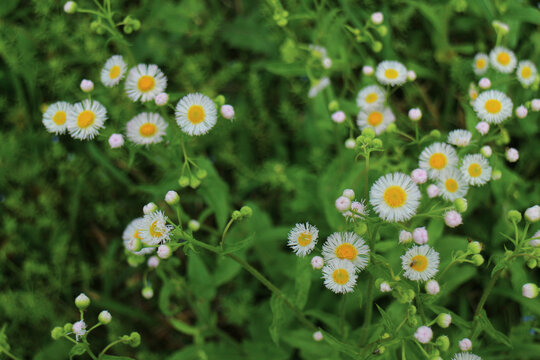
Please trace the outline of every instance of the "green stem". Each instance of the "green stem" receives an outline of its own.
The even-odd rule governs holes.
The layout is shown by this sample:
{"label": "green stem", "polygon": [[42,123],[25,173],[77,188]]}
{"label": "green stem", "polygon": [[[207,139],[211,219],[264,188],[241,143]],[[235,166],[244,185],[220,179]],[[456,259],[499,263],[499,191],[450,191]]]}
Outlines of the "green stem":
{"label": "green stem", "polygon": [[423,324],[426,324],[427,320],[427,319],[422,306],[423,304],[420,300],[420,284],[421,283],[417,282],[417,291],[416,300],[418,312],[419,312],[422,320]]}
{"label": "green stem", "polygon": [[106,346],[100,353],[98,356],[100,360],[101,359],[108,349],[117,344],[118,343],[120,343],[124,340],[119,339],[115,341]]}
{"label": "green stem", "polygon": [[75,344],[77,344],[77,341],[66,335],[63,335],[63,337],[72,342]]}
{"label": "green stem", "polygon": [[222,251],[223,251],[225,247],[225,243],[226,235],[229,229],[235,220],[236,219],[231,218],[227,224],[224,230],[222,235],[221,240],[220,246]]}
{"label": "green stem", "polygon": [[484,291],[475,311],[473,321],[474,322],[471,334],[471,338],[474,339],[475,335],[475,333],[478,323],[478,318],[486,302],[488,297],[494,286],[499,277],[504,269],[505,268],[502,268],[497,271],[493,276]]}
{"label": "green stem", "polygon": [[14,360],[18,360],[20,359],[16,357],[16,356],[12,354],[7,350],[3,348],[0,348],[0,354],[4,353],[6,355],[12,359]]}
{"label": "green stem", "polygon": [[455,259],[451,261],[440,274],[439,277],[439,281],[441,281],[443,277],[446,273],[457,261],[457,259]]}
{"label": "green stem", "polygon": [[343,294],[342,297],[339,312],[340,310],[340,329],[341,335],[344,339],[345,335],[345,322],[346,306],[346,302],[347,294]]}

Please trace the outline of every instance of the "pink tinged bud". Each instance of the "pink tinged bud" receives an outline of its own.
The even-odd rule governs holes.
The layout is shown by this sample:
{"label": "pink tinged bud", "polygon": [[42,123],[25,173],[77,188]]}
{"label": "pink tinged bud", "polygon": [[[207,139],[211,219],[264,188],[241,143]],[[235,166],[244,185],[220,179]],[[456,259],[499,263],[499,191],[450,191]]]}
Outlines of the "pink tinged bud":
{"label": "pink tinged bud", "polygon": [[365,65],[367,66],[363,66],[362,70],[363,74],[369,76],[373,74],[374,72],[374,71],[373,67],[369,66]]}
{"label": "pink tinged bud", "polygon": [[348,149],[354,149],[356,145],[356,141],[353,139],[347,139],[345,143],[345,147]]}
{"label": "pink tinged bud", "polygon": [[323,335],[321,331],[316,331],[318,332],[313,333],[313,339],[318,342],[322,341],[323,339]]}
{"label": "pink tinged bud", "polygon": [[159,264],[159,258],[156,256],[152,256],[148,259],[147,264],[149,268],[157,268]]}
{"label": "pink tinged bud", "polygon": [[380,284],[380,291],[383,292],[383,293],[392,291],[392,289],[390,285],[386,282],[384,282]]}
{"label": "pink tinged bud", "polygon": [[536,222],[540,220],[540,206],[538,205],[534,205],[526,210],[524,214],[526,220],[532,223]]}
{"label": "pink tinged bud", "polygon": [[411,176],[412,180],[417,184],[422,184],[426,182],[427,180],[427,173],[425,170],[421,169],[416,169],[412,171]]}
{"label": "pink tinged bud", "polygon": [[225,104],[226,105],[221,106],[221,107],[220,111],[222,116],[226,119],[231,120],[233,119],[235,114],[233,106]]}
{"label": "pink tinged bud", "polygon": [[409,70],[407,73],[407,78],[409,81],[413,81],[416,80],[417,76],[415,72],[413,70]]}
{"label": "pink tinged bud", "polygon": [[169,246],[165,245],[160,245],[157,250],[157,254],[161,259],[165,259],[169,258],[171,254],[171,250]]}
{"label": "pink tinged bud", "polygon": [[436,185],[432,184],[428,186],[427,191],[428,196],[431,198],[437,197],[439,194],[440,190]]}
{"label": "pink tinged bud", "polygon": [[409,232],[405,230],[401,230],[399,234],[399,243],[406,243],[410,242],[413,238],[413,235]]}
{"label": "pink tinged bud", "polygon": [[330,69],[332,66],[332,60],[329,58],[327,57],[322,60],[322,64],[325,69]]}
{"label": "pink tinged bud", "polygon": [[167,93],[160,93],[154,98],[156,105],[161,106],[168,104],[169,96]]}
{"label": "pink tinged bud", "polygon": [[540,99],[533,99],[531,103],[531,107],[533,111],[538,112],[536,111],[540,111]]}
{"label": "pink tinged bud", "polygon": [[382,23],[384,19],[384,17],[382,13],[380,12],[376,12],[371,15],[371,20],[374,24],[378,25]]}
{"label": "pink tinged bud", "polygon": [[526,107],[522,105],[516,109],[516,116],[521,119],[525,118],[527,116],[528,112]]}
{"label": "pink tinged bud", "polygon": [[413,121],[418,121],[421,119],[422,115],[422,113],[420,109],[418,108],[411,108],[408,113],[408,117]]}
{"label": "pink tinged bud", "polygon": [[85,79],[81,81],[80,87],[83,92],[90,92],[94,89],[94,85],[92,81],[90,80]]}
{"label": "pink tinged bud", "polygon": [[355,198],[355,194],[353,190],[351,189],[345,189],[343,192],[342,196],[344,196],[352,200]]}
{"label": "pink tinged bud", "polygon": [[490,128],[488,123],[484,121],[481,121],[483,122],[479,122],[476,126],[476,130],[482,135],[486,135],[489,131],[489,127]]}
{"label": "pink tinged bud", "polygon": [[318,256],[314,256],[311,261],[311,262],[313,269],[321,269],[324,265],[324,261],[322,257]]}
{"label": "pink tinged bud", "polygon": [[351,200],[348,198],[344,196],[341,196],[336,199],[335,204],[337,210],[342,212],[345,211],[349,210],[351,205]]}
{"label": "pink tinged bud", "polygon": [[461,351],[468,351],[472,349],[472,343],[470,339],[466,338],[465,338],[460,341],[459,342],[459,347]]}
{"label": "pink tinged bud", "polygon": [[452,210],[447,212],[444,216],[444,220],[446,225],[452,228],[456,227],[462,224],[462,216],[456,211]]}
{"label": "pink tinged bud", "polygon": [[113,149],[122,147],[124,144],[124,140],[123,135],[115,133],[110,136],[108,140],[110,147]]}
{"label": "pink tinged bud", "polygon": [[506,159],[510,162],[517,162],[519,158],[519,153],[517,149],[513,148],[508,148],[506,151]]}
{"label": "pink tinged bud", "polygon": [[487,89],[491,87],[491,81],[487,78],[483,77],[485,78],[481,78],[478,84],[480,88],[485,89]]}
{"label": "pink tinged bud", "polygon": [[420,326],[416,331],[414,335],[415,337],[420,343],[425,344],[430,342],[433,336],[433,333],[430,327],[426,326]]}
{"label": "pink tinged bud", "polygon": [[424,244],[428,242],[428,233],[425,227],[418,227],[420,228],[416,228],[413,232],[413,238],[414,242],[420,245]]}
{"label": "pink tinged bud", "polygon": [[427,293],[431,295],[435,295],[439,293],[440,292],[440,288],[439,283],[435,280],[431,280],[427,282],[425,288]]}
{"label": "pink tinged bud", "polygon": [[344,122],[346,118],[346,114],[342,111],[336,111],[338,112],[334,112],[331,116],[332,120],[336,123],[342,123]]}

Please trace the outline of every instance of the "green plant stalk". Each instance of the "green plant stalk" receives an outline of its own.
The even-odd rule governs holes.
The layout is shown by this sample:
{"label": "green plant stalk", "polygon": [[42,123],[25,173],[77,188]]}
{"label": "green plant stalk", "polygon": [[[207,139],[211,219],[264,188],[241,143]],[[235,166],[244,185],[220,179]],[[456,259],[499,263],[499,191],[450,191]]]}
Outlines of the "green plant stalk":
{"label": "green plant stalk", "polygon": [[222,251],[224,251],[225,245],[226,236],[229,229],[231,227],[235,220],[231,218],[227,224],[224,230],[222,235],[221,242],[220,246]]}
{"label": "green plant stalk", "polygon": [[108,345],[99,353],[98,358],[101,359],[105,354],[108,349],[117,344],[122,342],[124,340],[119,339],[115,341],[114,341]]}
{"label": "green plant stalk", "polygon": [[478,318],[489,295],[496,283],[504,268],[497,271],[493,276],[484,291],[475,311],[473,321],[473,326],[471,334],[471,338],[474,339],[476,330],[478,325]]}
{"label": "green plant stalk", "polygon": [[14,360],[19,360],[19,358],[12,354],[7,350],[3,348],[0,348],[0,354],[4,353],[6,355],[10,358]]}

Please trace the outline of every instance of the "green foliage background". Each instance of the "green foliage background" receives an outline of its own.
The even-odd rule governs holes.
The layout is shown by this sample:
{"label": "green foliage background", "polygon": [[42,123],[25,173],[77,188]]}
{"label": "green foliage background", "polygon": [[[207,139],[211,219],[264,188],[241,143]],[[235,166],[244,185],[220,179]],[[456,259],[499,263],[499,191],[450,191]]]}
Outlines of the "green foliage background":
{"label": "green foliage background", "polygon": [[[63,2],[48,0],[3,0],[0,5],[0,319],[14,354],[40,360],[65,358],[70,344],[50,340],[51,327],[76,320],[78,315],[72,299],[82,291],[92,297],[89,319],[106,307],[113,315],[112,325],[96,330],[94,341],[97,348],[134,329],[142,334],[141,348],[119,347],[114,351],[141,359],[327,359],[350,358],[339,343],[314,343],[310,334],[284,305],[234,262],[200,250],[187,256],[180,252],[150,277],[157,295],[149,302],[140,296],[142,271],[126,264],[121,238],[122,231],[148,201],[160,202],[168,189],[179,190],[186,213],[221,232],[232,210],[249,203],[255,216],[232,229],[229,240],[234,243],[252,235],[250,243],[239,253],[293,298],[319,324],[353,343],[358,338],[365,311],[362,306],[367,283],[361,276],[357,291],[346,300],[346,325],[339,324],[340,297],[326,290],[307,260],[298,259],[285,247],[287,231],[298,221],[316,223],[323,237],[346,226],[332,203],[344,188],[352,187],[361,194],[363,162],[354,162],[353,153],[342,146],[347,132],[330,121],[328,92],[308,101],[309,81],[304,70],[308,54],[296,45],[315,43],[325,46],[334,62],[331,77],[336,99],[354,110],[354,95],[362,86],[361,66],[387,59],[401,60],[418,74],[418,86],[405,87],[392,97],[400,128],[407,128],[406,111],[416,105],[426,109],[421,125],[424,131],[474,127],[474,116],[468,104],[467,88],[474,78],[470,64],[475,52],[491,50],[496,39],[490,23],[497,18],[510,26],[507,44],[520,57],[540,64],[540,12],[531,1],[352,1],[284,0],[281,5],[289,12],[289,24],[283,29],[273,21],[274,2],[238,0],[112,1],[120,18],[127,13],[142,21],[141,30],[126,37],[137,62],[156,63],[167,75],[172,99],[196,90],[212,97],[223,93],[236,110],[236,122],[221,121],[209,134],[189,142],[189,151],[210,174],[199,189],[180,189],[177,183],[182,163],[181,153],[173,146],[158,145],[145,150],[111,150],[105,140],[140,110],[118,87],[109,91],[98,85],[101,66],[109,56],[123,50],[90,30],[91,17],[84,14],[66,15],[62,10]],[[509,126],[511,145],[520,149],[520,160],[516,165],[499,164],[504,178],[471,192],[463,226],[451,231],[438,219],[425,224],[445,266],[452,250],[465,249],[468,237],[486,244],[485,257],[499,255],[504,251],[502,232],[512,230],[504,215],[511,209],[523,210],[540,200],[539,113],[533,113]],[[490,359],[537,359],[540,352],[539,336],[528,331],[540,321],[521,322],[522,315],[540,316],[540,301],[521,298],[521,284],[539,279],[520,262],[499,281],[485,308],[493,326],[506,335],[487,330],[478,342],[477,353]],[[47,133],[41,122],[40,105],[61,100],[73,102],[83,98],[78,85],[84,77],[96,82],[95,96],[107,107],[111,121],[96,142],[83,142]],[[439,305],[454,312],[456,326],[442,332],[457,340],[467,335],[466,325],[492,272],[493,262],[482,266],[462,265],[448,274]],[[370,182],[386,172],[413,170],[420,150],[388,135],[381,136],[387,150],[375,157]],[[361,27],[373,11],[383,11],[389,34],[380,39],[385,47],[379,54],[353,39],[343,25]],[[376,314],[372,338],[380,337],[383,321],[400,322],[406,307],[380,296],[375,301],[385,312],[384,318]],[[398,265],[402,250],[396,247],[397,232],[383,233],[376,249]],[[529,99],[539,95],[537,91],[511,87],[511,97]],[[201,241],[216,242],[218,231],[201,231]],[[410,358],[419,358],[416,348],[409,348]],[[91,7],[93,2],[81,0],[80,6]],[[395,359],[392,351],[378,357]]]}

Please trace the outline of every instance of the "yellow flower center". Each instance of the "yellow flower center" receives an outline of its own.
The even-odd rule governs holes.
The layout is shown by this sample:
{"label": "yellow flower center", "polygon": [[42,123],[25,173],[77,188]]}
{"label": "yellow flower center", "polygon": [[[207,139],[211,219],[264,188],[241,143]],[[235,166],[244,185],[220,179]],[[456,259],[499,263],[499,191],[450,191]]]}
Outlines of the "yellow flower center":
{"label": "yellow flower center", "polygon": [[398,76],[398,71],[397,71],[394,69],[388,69],[386,70],[385,71],[385,77],[391,79],[396,79]]}
{"label": "yellow flower center", "polygon": [[365,98],[366,103],[371,103],[375,102],[378,98],[378,95],[375,93],[369,93]]}
{"label": "yellow flower center", "polygon": [[530,67],[528,66],[524,66],[521,71],[521,74],[523,78],[528,78],[532,75],[532,71]]}
{"label": "yellow flower center", "polygon": [[164,234],[155,228],[158,226],[158,220],[154,220],[156,221],[153,221],[151,225],[150,224],[149,232],[152,237],[160,237]]}
{"label": "yellow flower center", "polygon": [[138,83],[137,85],[139,90],[143,92],[147,92],[153,89],[155,85],[155,80],[152,76],[146,75],[144,75],[139,78]]}
{"label": "yellow flower center", "polygon": [[436,153],[432,154],[429,160],[429,165],[433,168],[439,170],[443,169],[445,167],[447,163],[447,159],[445,154],[441,153]]}
{"label": "yellow flower center", "polygon": [[492,114],[496,114],[499,113],[502,107],[502,105],[500,101],[496,99],[491,99],[487,101],[486,100],[485,107],[486,111],[487,111]]}
{"label": "yellow flower center", "polygon": [[116,65],[115,65],[113,66],[112,66],[109,73],[109,77],[112,79],[113,79],[117,78],[120,74],[121,70],[120,66]]}
{"label": "yellow flower center", "polygon": [[468,168],[468,172],[471,177],[479,177],[482,173],[482,169],[480,165],[476,163],[472,163]]}
{"label": "yellow flower center", "polygon": [[347,243],[343,243],[336,247],[335,252],[336,256],[340,259],[354,260],[355,259],[357,255],[357,251],[355,247],[351,244]]}
{"label": "yellow flower center", "polygon": [[486,60],[481,58],[476,61],[476,67],[479,69],[483,69],[486,65]]}
{"label": "yellow flower center", "polygon": [[95,119],[95,114],[90,110],[84,110],[78,115],[77,120],[77,125],[78,127],[83,129],[87,128],[93,124]]}
{"label": "yellow flower center", "polygon": [[155,124],[151,123],[146,123],[141,126],[140,125],[139,131],[140,135],[144,137],[151,137],[155,135],[157,131],[157,127]]}
{"label": "yellow flower center", "polygon": [[205,120],[205,112],[202,106],[198,105],[192,105],[189,109],[187,115],[189,121],[193,124],[198,124]]}
{"label": "yellow flower center", "polygon": [[452,179],[447,179],[445,183],[446,190],[449,192],[453,193],[457,191],[458,189],[458,184],[456,180]]}
{"label": "yellow flower center", "polygon": [[376,127],[376,126],[380,125],[383,119],[383,117],[382,113],[377,111],[374,111],[369,114],[367,121],[369,124]]}
{"label": "yellow flower center", "polygon": [[307,246],[308,245],[312,242],[313,237],[311,233],[309,233],[305,232],[307,233],[302,233],[299,235],[297,240],[299,245],[303,247]]}
{"label": "yellow flower center", "polygon": [[497,61],[501,64],[505,66],[509,64],[511,59],[509,54],[505,52],[502,52],[497,55]]}
{"label": "yellow flower center", "polygon": [[414,270],[418,272],[422,272],[427,268],[428,264],[428,260],[426,256],[422,255],[415,255],[411,260],[410,267]]}
{"label": "yellow flower center", "polygon": [[333,280],[337,283],[337,284],[342,285],[346,284],[348,282],[349,278],[349,273],[344,269],[335,269],[332,275]]}
{"label": "yellow flower center", "polygon": [[388,206],[395,208],[403,206],[407,198],[406,192],[399,186],[389,186],[385,191],[383,195],[383,199]]}
{"label": "yellow flower center", "polygon": [[55,113],[52,118],[53,122],[58,125],[62,125],[65,123],[66,119],[66,113],[63,111],[59,111]]}

